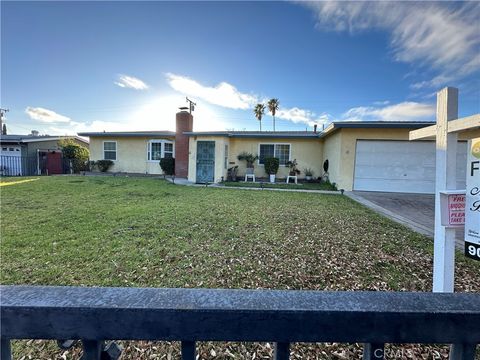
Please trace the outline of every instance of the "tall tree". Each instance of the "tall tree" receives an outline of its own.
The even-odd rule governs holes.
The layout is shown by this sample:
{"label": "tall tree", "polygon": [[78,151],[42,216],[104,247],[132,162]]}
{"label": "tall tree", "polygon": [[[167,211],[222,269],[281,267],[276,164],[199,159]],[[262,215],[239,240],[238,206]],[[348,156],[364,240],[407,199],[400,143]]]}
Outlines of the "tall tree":
{"label": "tall tree", "polygon": [[7,128],[5,123],[4,122],[2,129],[2,135],[7,135]]}
{"label": "tall tree", "polygon": [[255,106],[254,111],[255,116],[260,123],[260,131],[262,131],[262,126],[261,124],[262,118],[265,113],[265,105],[261,103],[259,103]]}
{"label": "tall tree", "polygon": [[273,131],[275,131],[275,114],[279,107],[279,101],[277,98],[273,98],[269,100],[267,105],[269,110],[272,115],[273,119]]}

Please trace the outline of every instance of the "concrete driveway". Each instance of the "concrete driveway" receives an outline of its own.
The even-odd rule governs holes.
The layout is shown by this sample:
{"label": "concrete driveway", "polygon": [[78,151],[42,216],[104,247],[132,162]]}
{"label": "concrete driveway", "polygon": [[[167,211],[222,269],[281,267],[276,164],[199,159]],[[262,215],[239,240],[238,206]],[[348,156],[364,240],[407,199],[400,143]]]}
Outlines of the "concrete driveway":
{"label": "concrete driveway", "polygon": [[[433,194],[390,193],[380,192],[374,192],[354,191],[344,193],[349,197],[379,213],[388,217],[418,232],[433,238],[434,234],[434,225],[435,203]],[[457,247],[463,249],[463,238],[464,234],[463,230],[459,231],[457,230],[456,234],[457,242]]]}

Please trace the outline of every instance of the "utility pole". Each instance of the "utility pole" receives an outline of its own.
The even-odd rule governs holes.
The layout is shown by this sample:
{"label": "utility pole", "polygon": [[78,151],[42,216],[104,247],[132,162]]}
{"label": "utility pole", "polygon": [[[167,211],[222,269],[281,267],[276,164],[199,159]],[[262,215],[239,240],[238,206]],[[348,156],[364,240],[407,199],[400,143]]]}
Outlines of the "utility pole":
{"label": "utility pole", "polygon": [[191,115],[192,113],[193,110],[194,112],[195,107],[197,104],[195,103],[187,97],[186,96],[186,100],[189,104],[189,111]]}
{"label": "utility pole", "polygon": [[0,108],[0,130],[2,135],[7,135],[6,126],[3,122],[4,117],[7,111],[8,113],[9,109]]}

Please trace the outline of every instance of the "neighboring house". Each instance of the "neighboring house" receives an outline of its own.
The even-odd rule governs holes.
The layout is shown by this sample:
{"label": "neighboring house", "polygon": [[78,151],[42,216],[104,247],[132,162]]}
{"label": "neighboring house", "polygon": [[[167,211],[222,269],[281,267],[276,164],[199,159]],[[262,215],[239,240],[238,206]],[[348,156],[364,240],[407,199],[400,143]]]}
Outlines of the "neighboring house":
{"label": "neighboring house", "polygon": [[15,176],[24,175],[22,176],[49,174],[59,174],[63,173],[63,166],[61,150],[59,145],[59,141],[65,139],[71,139],[78,144],[87,148],[89,147],[88,141],[76,136],[40,136],[33,130],[31,135],[0,135],[0,175]]}
{"label": "neighboring house", "polygon": [[[345,190],[355,190],[430,193],[434,193],[435,165],[435,146],[434,141],[409,142],[409,131],[434,124],[430,122],[334,122],[321,132],[309,131],[265,132],[239,131],[193,132],[193,116],[184,110],[176,115],[176,132],[165,131],[151,132],[112,132],[78,133],[90,137],[90,151],[92,160],[109,159],[114,161],[112,172],[160,174],[159,158],[173,156],[176,160],[176,177],[184,177],[191,181],[202,183],[226,181],[228,168],[239,165],[238,176],[244,176],[246,164],[236,158],[243,150],[260,156],[255,166],[255,176],[267,177],[263,163],[264,157],[273,156],[280,158],[280,167],[277,178],[286,178],[289,170],[285,163],[296,158],[303,178],[305,168],[313,168],[317,177],[323,175],[323,162],[329,159],[329,180]],[[458,147],[458,162],[459,184],[465,181],[466,143],[461,140]],[[460,140],[480,136],[480,129],[459,135]]]}

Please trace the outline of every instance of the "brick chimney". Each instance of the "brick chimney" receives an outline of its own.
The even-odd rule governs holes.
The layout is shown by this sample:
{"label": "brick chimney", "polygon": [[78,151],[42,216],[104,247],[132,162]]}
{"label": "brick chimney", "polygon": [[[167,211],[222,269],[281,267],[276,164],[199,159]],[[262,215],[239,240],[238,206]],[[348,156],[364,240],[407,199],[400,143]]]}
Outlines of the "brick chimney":
{"label": "brick chimney", "polygon": [[184,178],[188,177],[189,144],[189,136],[184,135],[184,132],[189,132],[193,130],[193,116],[187,111],[182,110],[176,114],[176,124],[175,147],[175,176]]}

